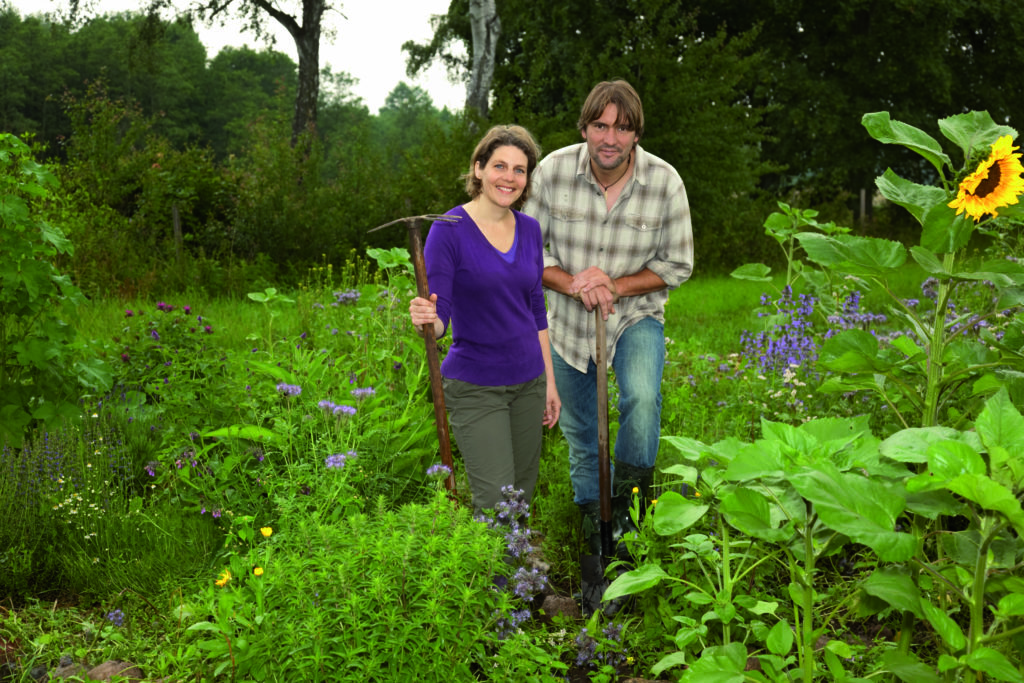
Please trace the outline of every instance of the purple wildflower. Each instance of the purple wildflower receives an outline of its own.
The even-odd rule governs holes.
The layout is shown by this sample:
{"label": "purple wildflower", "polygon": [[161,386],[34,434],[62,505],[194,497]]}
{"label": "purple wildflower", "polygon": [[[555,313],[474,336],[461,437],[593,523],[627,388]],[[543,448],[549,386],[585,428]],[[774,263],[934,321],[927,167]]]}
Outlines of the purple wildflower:
{"label": "purple wildflower", "polygon": [[283,382],[276,384],[277,391],[286,396],[296,396],[300,395],[302,391],[301,386],[289,384]]}
{"label": "purple wildflower", "polygon": [[439,480],[447,478],[452,472],[448,466],[444,464],[439,463],[431,466],[427,469],[426,474],[428,478]]}
{"label": "purple wildflower", "polygon": [[348,455],[354,455],[354,452],[351,451],[347,454],[340,453],[329,456],[325,459],[325,467],[332,469],[340,469],[344,467]]}
{"label": "purple wildflower", "polygon": [[369,386],[364,388],[357,388],[350,391],[351,395],[355,397],[357,400],[361,400],[369,396],[375,395],[375,391],[373,387]]}

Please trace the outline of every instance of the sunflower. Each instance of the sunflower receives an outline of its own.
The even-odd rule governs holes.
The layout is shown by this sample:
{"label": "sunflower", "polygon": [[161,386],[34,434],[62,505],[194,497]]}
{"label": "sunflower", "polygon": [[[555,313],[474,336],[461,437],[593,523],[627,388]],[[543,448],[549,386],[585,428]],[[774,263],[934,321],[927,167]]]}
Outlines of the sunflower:
{"label": "sunflower", "polygon": [[992,146],[990,156],[980,163],[975,171],[967,176],[961,181],[956,199],[947,205],[957,210],[957,215],[965,212],[977,222],[986,214],[998,215],[996,209],[1018,203],[1018,197],[1024,190],[1024,179],[1020,178],[1024,170],[1020,161],[1021,153],[1013,153],[1019,148],[1012,146],[1012,137],[1008,135],[1000,137]]}

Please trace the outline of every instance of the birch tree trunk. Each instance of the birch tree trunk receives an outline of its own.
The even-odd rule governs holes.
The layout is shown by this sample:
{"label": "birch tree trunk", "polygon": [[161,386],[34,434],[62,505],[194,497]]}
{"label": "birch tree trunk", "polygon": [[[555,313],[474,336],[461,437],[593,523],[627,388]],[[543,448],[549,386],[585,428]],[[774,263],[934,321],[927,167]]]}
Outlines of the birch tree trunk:
{"label": "birch tree trunk", "polygon": [[495,0],[470,0],[470,15],[472,34],[472,70],[467,88],[466,107],[476,109],[483,118],[487,118],[489,106],[489,96],[494,74],[496,45],[501,31],[500,20],[497,13]]}

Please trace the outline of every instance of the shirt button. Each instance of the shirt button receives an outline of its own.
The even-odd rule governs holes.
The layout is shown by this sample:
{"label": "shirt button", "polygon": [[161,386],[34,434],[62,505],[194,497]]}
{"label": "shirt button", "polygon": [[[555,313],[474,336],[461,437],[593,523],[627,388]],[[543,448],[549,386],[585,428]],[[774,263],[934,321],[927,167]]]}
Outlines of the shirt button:
{"label": "shirt button", "polygon": [[645,231],[647,228],[646,224],[642,224],[641,229],[643,231]]}

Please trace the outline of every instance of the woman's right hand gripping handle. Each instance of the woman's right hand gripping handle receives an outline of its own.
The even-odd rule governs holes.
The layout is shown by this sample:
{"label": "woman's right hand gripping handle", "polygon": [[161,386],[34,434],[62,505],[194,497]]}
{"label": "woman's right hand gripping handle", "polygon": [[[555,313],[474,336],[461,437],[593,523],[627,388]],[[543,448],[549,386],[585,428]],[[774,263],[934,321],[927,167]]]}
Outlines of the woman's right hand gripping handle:
{"label": "woman's right hand gripping handle", "polygon": [[445,328],[437,316],[436,309],[437,294],[431,294],[429,299],[425,299],[421,297],[416,297],[411,300],[409,308],[411,321],[416,328],[418,333],[423,334],[423,325],[428,324],[433,325],[435,338],[442,336]]}

